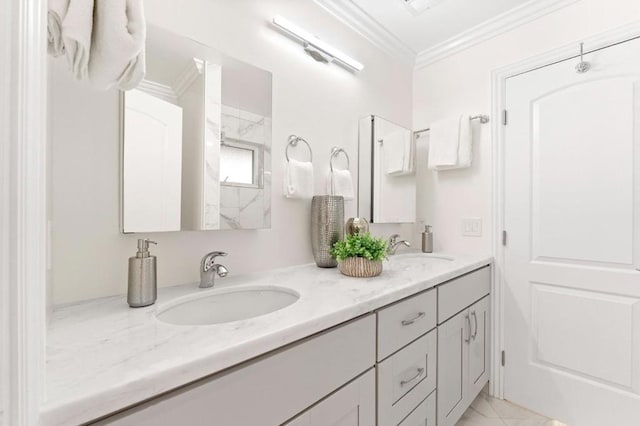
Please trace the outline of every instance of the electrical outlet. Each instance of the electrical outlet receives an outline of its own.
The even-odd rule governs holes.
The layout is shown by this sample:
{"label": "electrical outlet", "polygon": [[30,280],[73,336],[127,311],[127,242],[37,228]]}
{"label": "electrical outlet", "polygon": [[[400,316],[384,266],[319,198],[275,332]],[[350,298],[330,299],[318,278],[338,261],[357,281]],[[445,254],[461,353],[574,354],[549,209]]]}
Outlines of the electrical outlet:
{"label": "electrical outlet", "polygon": [[464,218],[462,222],[462,235],[465,236],[478,237],[482,236],[482,218]]}

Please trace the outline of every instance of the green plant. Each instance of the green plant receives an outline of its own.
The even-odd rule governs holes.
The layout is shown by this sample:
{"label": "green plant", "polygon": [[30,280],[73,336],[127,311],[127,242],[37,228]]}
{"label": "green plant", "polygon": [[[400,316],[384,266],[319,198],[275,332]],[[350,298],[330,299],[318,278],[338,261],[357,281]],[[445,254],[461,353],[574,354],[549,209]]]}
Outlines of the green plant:
{"label": "green plant", "polygon": [[331,254],[336,260],[341,261],[348,258],[355,257],[361,257],[373,261],[380,261],[386,258],[387,252],[387,241],[382,238],[377,238],[370,235],[370,232],[362,235],[356,234],[347,236],[345,240],[336,242],[332,247]]}

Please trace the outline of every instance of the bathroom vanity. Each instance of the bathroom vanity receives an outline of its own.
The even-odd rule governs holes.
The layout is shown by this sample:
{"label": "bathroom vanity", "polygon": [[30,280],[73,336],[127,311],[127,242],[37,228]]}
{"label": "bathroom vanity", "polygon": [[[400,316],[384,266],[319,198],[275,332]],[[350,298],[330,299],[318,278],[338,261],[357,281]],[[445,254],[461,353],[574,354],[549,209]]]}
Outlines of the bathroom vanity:
{"label": "bathroom vanity", "polygon": [[[218,425],[432,425],[454,425],[489,378],[489,297],[491,278],[491,257],[452,258],[414,253],[393,255],[379,278],[357,279],[339,275],[335,269],[320,269],[310,265],[274,270],[264,274],[224,279],[214,290],[200,290],[193,284],[160,290],[158,305],[131,311],[119,296],[58,308],[51,323],[47,366],[50,397],[43,417],[45,424],[55,425],[83,423],[137,425],[213,424]],[[214,325],[175,325],[158,320],[158,314],[181,301],[247,288],[286,288],[300,298],[284,308],[265,315]]]}

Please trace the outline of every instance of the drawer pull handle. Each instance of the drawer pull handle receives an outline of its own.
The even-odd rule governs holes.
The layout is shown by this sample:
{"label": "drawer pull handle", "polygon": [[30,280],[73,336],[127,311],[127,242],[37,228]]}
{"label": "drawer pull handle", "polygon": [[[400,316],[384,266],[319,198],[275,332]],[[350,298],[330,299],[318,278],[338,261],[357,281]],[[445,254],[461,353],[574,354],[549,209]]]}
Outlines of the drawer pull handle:
{"label": "drawer pull handle", "polygon": [[475,311],[472,311],[471,314],[474,318],[474,325],[475,323],[474,331],[473,335],[471,337],[475,340],[476,336],[477,338],[478,328],[478,323],[477,316]]}
{"label": "drawer pull handle", "polygon": [[472,332],[471,331],[471,322],[469,314],[465,315],[465,320],[467,324],[467,337],[464,339],[465,343],[469,343],[471,339]]}
{"label": "drawer pull handle", "polygon": [[425,370],[424,368],[417,368],[417,371],[415,375],[409,379],[405,380],[402,380],[400,383],[401,387],[403,387],[408,384],[416,380],[420,377],[421,377]]}
{"label": "drawer pull handle", "polygon": [[425,312],[419,312],[416,316],[410,319],[401,321],[402,326],[407,326],[412,324],[417,321],[421,319],[426,316]]}

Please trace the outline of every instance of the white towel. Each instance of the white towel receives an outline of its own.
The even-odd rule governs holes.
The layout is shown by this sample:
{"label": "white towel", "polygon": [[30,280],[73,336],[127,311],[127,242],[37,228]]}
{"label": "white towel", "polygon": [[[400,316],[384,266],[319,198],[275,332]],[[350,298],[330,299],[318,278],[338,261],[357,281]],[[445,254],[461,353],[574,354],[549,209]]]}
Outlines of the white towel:
{"label": "white towel", "polygon": [[65,52],[62,34],[62,27],[65,16],[66,17],[69,6],[69,0],[49,0],[48,3],[47,24],[48,46],[48,53],[54,57],[61,56]]}
{"label": "white towel", "polygon": [[89,64],[89,75],[92,83],[96,88],[105,90],[116,85],[121,89],[128,90],[135,88],[145,75],[145,63],[144,52],[146,33],[146,26],[143,9],[143,0],[95,0],[94,25],[91,54]]}
{"label": "white towel", "polygon": [[470,167],[472,162],[472,139],[471,124],[467,114],[455,117],[451,117],[433,124],[430,129],[429,146],[429,153],[428,168],[439,171]]}
{"label": "white towel", "polygon": [[403,130],[397,130],[385,136],[384,135],[382,148],[386,173],[390,175],[400,174],[404,172],[407,163],[405,159],[405,144]]}
{"label": "white towel", "polygon": [[334,169],[333,172],[330,171],[327,178],[327,193],[330,195],[343,196],[345,200],[353,200],[355,196],[352,178],[350,171],[346,169],[344,170],[340,170]]}
{"label": "white towel", "polygon": [[314,181],[313,166],[311,162],[302,162],[292,159],[291,159],[286,163],[284,181],[284,194],[287,198],[296,199],[311,199],[314,191]]}
{"label": "white towel", "polygon": [[429,151],[428,166],[431,170],[440,167],[447,167],[456,166],[458,162],[458,154],[460,131],[460,116],[449,117],[434,123],[430,126]]}
{"label": "white towel", "polygon": [[64,44],[64,50],[71,70],[75,78],[80,79],[85,79],[88,75],[89,60],[92,44],[92,35],[94,15],[94,0],[70,0],[68,6],[67,12],[62,22],[62,40]]}

